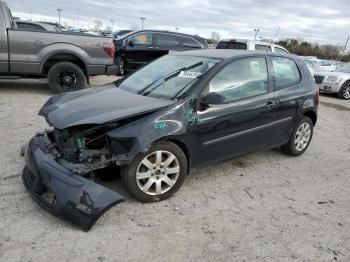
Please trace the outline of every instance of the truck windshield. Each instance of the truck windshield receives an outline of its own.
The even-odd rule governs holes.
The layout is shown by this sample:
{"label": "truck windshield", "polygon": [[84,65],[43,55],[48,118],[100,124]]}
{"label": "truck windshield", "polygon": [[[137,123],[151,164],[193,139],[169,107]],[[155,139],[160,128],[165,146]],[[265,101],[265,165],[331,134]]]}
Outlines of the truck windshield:
{"label": "truck windshield", "polygon": [[221,61],[218,59],[214,59],[201,57],[166,55],[147,65],[127,78],[119,84],[119,88],[131,92],[146,96],[165,99],[173,99],[177,98],[183,94],[207,72],[211,68]]}

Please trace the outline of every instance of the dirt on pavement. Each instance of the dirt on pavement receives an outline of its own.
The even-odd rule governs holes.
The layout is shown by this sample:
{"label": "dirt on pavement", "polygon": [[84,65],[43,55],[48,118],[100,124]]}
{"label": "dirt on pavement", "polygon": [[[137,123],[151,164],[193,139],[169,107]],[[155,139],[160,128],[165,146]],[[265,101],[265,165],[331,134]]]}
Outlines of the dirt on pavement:
{"label": "dirt on pavement", "polygon": [[[20,147],[37,132],[47,127],[45,120],[36,113],[51,94],[44,80],[17,80],[0,82],[0,261],[335,261],[350,261],[350,101],[341,100],[331,95],[322,95],[319,110],[319,116],[312,143],[306,153],[299,157],[289,157],[280,153],[278,149],[251,154],[241,158],[225,162],[206,168],[193,170],[182,187],[172,198],[158,203],[142,204],[127,196],[127,201],[110,209],[95,225],[90,232],[85,233],[57,219],[36,204],[25,190],[21,180],[21,172],[25,163],[20,154]],[[113,78],[99,77],[92,80],[93,85],[111,82]],[[112,183],[110,187],[119,186],[118,181]]]}

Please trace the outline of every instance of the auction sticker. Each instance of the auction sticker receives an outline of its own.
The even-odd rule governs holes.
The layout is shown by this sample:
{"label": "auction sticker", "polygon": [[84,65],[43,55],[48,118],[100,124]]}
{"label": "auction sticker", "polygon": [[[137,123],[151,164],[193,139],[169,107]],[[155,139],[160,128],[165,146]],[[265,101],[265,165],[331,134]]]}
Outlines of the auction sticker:
{"label": "auction sticker", "polygon": [[197,78],[201,76],[203,74],[199,72],[183,71],[181,71],[178,76],[178,77],[189,78]]}

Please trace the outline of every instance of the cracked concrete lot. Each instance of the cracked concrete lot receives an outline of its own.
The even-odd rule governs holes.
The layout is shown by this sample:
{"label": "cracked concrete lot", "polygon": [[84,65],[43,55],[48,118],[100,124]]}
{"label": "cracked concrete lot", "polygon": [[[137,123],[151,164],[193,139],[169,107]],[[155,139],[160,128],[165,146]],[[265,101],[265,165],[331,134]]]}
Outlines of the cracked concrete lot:
{"label": "cracked concrete lot", "polygon": [[[38,110],[51,94],[45,82],[36,80],[0,81],[0,261],[280,261],[350,261],[350,103],[330,95],[322,95],[319,110],[319,117],[311,145],[305,154],[296,158],[286,156],[280,153],[278,149],[251,154],[235,160],[228,161],[206,168],[193,170],[178,193],[166,201],[150,204],[142,204],[127,196],[127,201],[112,208],[97,222],[90,232],[85,233],[68,225],[45,211],[32,200],[22,185],[21,174],[24,162],[19,153],[22,145],[36,132],[48,127],[43,118],[37,115]],[[107,83],[112,78],[100,77],[93,80],[94,84]],[[120,187],[119,181],[110,183],[110,187]]]}

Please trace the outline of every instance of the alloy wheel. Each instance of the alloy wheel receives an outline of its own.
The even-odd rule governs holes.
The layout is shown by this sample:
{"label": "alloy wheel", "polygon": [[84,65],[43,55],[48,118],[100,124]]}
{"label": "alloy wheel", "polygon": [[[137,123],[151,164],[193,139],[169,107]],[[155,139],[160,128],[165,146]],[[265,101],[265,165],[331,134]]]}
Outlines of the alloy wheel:
{"label": "alloy wheel", "polygon": [[170,152],[161,150],[159,150],[151,153],[142,159],[142,160],[138,166],[136,174],[136,179],[138,187],[142,191],[146,194],[154,196],[163,194],[170,190],[176,183],[180,173],[180,165],[178,160],[176,156]]}
{"label": "alloy wheel", "polygon": [[350,99],[350,83],[346,85],[343,90],[343,97],[346,99]]}
{"label": "alloy wheel", "polygon": [[309,123],[303,123],[298,129],[296,133],[294,141],[295,149],[300,152],[304,150],[307,146],[309,143],[311,136],[311,127]]}

